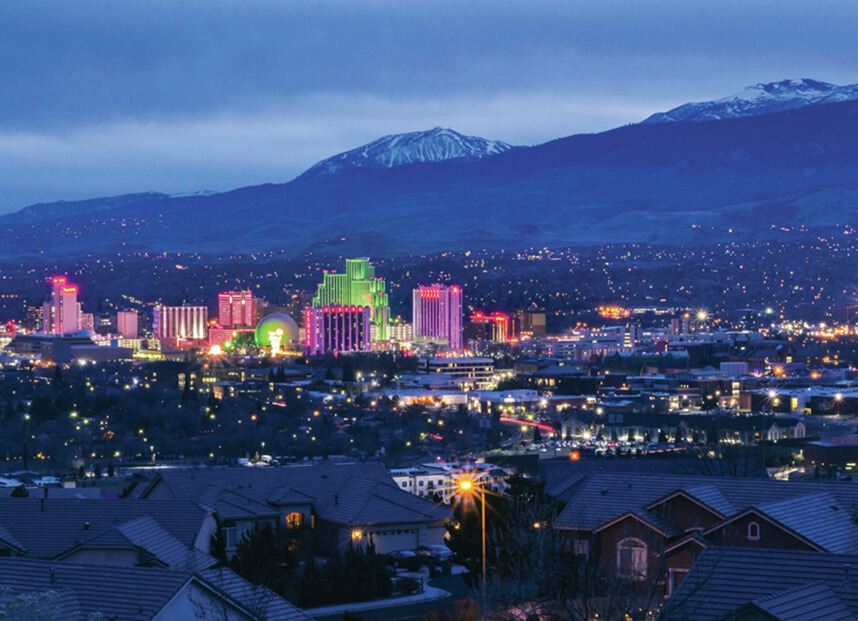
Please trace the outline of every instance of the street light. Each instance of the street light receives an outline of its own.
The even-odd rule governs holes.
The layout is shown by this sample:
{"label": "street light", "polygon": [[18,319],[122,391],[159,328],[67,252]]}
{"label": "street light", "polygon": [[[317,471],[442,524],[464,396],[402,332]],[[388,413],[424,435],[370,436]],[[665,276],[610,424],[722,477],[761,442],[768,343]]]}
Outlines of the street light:
{"label": "street light", "polygon": [[481,590],[483,609],[485,613],[487,597],[487,571],[486,548],[486,535],[485,490],[472,479],[467,478],[459,480],[458,487],[463,497],[468,497],[476,492],[479,496],[481,507],[481,533],[482,555],[482,577]]}

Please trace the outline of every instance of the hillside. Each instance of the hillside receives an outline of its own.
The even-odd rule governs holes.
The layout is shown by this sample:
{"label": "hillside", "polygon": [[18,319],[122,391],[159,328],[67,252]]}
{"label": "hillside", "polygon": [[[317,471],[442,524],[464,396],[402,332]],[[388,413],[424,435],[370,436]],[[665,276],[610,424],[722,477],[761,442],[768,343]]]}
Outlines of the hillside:
{"label": "hillside", "polygon": [[159,251],[231,253],[283,249],[295,255],[310,249],[389,256],[404,253],[480,247],[509,248],[614,242],[674,243],[786,237],[795,233],[783,230],[855,223],[858,204],[858,101],[812,105],[778,113],[706,122],[646,123],[590,135],[577,135],[529,148],[519,148],[482,158],[462,158],[392,167],[351,167],[321,175],[306,175],[288,183],[249,187],[210,196],[173,197],[136,195],[133,200],[112,199],[109,208],[72,209],[76,203],[65,203],[62,219],[49,205],[37,210],[48,216],[21,218],[21,212],[0,218],[0,253],[5,256],[34,254],[73,255],[104,252]]}

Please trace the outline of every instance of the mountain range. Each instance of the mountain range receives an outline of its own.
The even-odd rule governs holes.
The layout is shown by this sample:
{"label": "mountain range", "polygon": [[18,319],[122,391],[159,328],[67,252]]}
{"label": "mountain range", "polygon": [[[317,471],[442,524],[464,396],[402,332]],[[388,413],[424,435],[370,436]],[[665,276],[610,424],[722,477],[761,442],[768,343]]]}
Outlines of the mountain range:
{"label": "mountain range", "polygon": [[443,129],[390,136],[323,161],[290,182],[249,187],[222,193],[173,196],[155,193],[36,205],[0,218],[0,257],[37,255],[57,257],[135,251],[234,253],[283,250],[292,255],[314,250],[388,256],[410,253],[483,248],[550,247],[618,242],[677,243],[788,238],[858,221],[858,86],[841,87],[811,80],[791,80],[752,87],[733,97],[711,102],[687,104],[639,123],[600,133],[576,135],[531,147],[516,147]]}

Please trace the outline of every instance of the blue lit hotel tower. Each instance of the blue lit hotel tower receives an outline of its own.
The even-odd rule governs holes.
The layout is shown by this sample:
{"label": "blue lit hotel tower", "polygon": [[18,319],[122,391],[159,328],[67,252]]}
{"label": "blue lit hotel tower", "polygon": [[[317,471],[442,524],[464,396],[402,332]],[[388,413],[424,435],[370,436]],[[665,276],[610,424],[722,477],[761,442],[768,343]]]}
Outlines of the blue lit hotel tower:
{"label": "blue lit hotel tower", "polygon": [[448,342],[450,349],[457,350],[462,349],[463,345],[462,329],[463,321],[463,295],[461,286],[447,286],[439,284],[421,285],[413,291],[413,331],[414,337],[424,337],[444,339]]}

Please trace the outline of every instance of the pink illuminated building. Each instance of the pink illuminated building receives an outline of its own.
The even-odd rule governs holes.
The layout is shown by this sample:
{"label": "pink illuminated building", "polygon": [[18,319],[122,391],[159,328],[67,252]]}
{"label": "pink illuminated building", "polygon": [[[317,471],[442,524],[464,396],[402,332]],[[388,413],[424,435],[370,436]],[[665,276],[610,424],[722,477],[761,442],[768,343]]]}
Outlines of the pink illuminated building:
{"label": "pink illuminated building", "polygon": [[451,349],[457,350],[463,347],[462,329],[463,321],[463,295],[461,286],[449,286],[438,284],[422,285],[413,290],[413,333],[415,337],[424,337],[446,339]]}
{"label": "pink illuminated building", "polygon": [[50,300],[43,304],[43,332],[50,334],[73,334],[81,329],[80,324],[80,305],[77,300],[78,287],[67,282],[66,277],[56,276],[51,279],[52,291]]}
{"label": "pink illuminated building", "polygon": [[312,307],[305,309],[305,350],[308,355],[318,355],[330,352],[369,351],[370,347],[370,307],[363,306],[327,305],[329,306]]}
{"label": "pink illuminated building", "polygon": [[229,291],[218,294],[218,324],[223,328],[233,328],[237,326],[255,326],[257,322],[257,314],[258,300],[254,298],[251,291]]}

